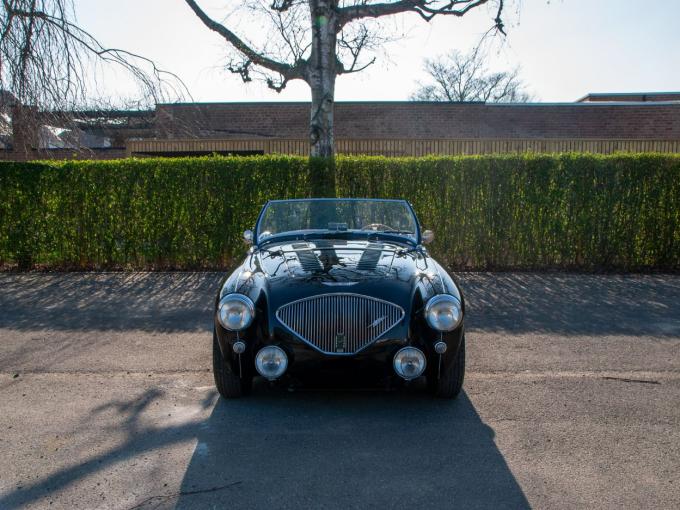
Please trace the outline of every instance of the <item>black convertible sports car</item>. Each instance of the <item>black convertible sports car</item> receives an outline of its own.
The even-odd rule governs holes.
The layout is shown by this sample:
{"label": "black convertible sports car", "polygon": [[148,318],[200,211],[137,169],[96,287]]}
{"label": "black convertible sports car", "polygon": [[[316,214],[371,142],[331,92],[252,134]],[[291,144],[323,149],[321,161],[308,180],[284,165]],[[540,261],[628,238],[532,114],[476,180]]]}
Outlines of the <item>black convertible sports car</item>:
{"label": "black convertible sports car", "polygon": [[372,370],[389,378],[414,379],[425,375],[430,392],[440,397],[453,398],[460,392],[463,382],[465,362],[464,299],[456,283],[422,246],[434,239],[431,231],[422,231],[410,203],[400,200],[345,199],[272,200],[263,207],[253,231],[246,231],[243,238],[252,245],[243,264],[223,281],[215,302],[213,356],[213,369],[217,388],[223,397],[234,398],[248,393],[257,374],[269,380],[275,380],[306,369],[321,370],[333,364],[351,370]]}

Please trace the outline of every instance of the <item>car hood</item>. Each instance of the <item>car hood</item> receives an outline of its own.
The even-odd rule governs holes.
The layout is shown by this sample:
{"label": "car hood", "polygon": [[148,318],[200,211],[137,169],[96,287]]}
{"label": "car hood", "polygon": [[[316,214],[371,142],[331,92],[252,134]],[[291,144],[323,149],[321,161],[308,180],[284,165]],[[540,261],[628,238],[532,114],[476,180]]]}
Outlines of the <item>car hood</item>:
{"label": "car hood", "polygon": [[259,258],[263,269],[270,278],[287,277],[313,279],[323,279],[327,281],[348,281],[364,277],[383,276],[389,273],[393,265],[398,250],[404,250],[397,245],[365,241],[319,240],[281,244],[259,253]]}
{"label": "car hood", "polygon": [[284,303],[318,294],[337,292],[345,292],[367,295],[397,303],[408,309],[417,286],[427,286],[426,294],[441,292],[441,280],[436,266],[426,253],[389,242],[358,240],[313,240],[269,245],[266,250],[260,250],[256,255],[255,263],[266,277],[268,298],[272,306],[277,307]]}

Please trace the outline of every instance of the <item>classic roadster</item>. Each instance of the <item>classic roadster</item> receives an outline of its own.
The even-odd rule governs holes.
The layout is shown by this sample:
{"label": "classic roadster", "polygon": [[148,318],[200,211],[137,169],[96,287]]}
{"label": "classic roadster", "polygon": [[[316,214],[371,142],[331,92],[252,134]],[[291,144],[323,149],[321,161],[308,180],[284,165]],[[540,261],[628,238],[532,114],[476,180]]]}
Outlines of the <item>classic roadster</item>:
{"label": "classic roadster", "polygon": [[465,369],[464,299],[456,283],[422,246],[434,239],[431,231],[422,231],[411,205],[402,200],[350,199],[298,199],[270,201],[262,208],[253,231],[244,232],[245,241],[252,245],[243,264],[223,281],[214,308],[213,368],[216,387],[224,398],[236,398],[248,393],[257,374],[272,381],[306,370],[323,370],[331,366],[347,368],[348,375],[355,376],[358,370],[372,370],[389,380],[412,380],[425,376],[430,391],[439,397],[455,398],[461,390]]}

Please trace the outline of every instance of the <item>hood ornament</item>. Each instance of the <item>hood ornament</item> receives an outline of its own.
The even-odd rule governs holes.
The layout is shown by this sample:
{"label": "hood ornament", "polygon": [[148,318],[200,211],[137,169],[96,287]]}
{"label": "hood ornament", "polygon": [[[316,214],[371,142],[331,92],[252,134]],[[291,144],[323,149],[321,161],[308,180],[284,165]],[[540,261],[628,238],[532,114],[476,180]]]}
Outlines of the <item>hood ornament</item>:
{"label": "hood ornament", "polygon": [[367,329],[373,328],[378,326],[383,322],[386,320],[387,316],[383,316],[373,321],[368,327],[367,325]]}

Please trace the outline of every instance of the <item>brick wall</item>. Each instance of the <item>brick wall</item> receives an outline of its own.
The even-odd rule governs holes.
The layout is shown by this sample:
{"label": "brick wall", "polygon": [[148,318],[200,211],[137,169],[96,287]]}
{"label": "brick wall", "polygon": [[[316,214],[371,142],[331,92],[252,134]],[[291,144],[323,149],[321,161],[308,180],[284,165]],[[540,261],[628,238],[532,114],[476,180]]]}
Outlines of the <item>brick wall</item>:
{"label": "brick wall", "polygon": [[[488,140],[633,140],[680,141],[680,101],[659,103],[635,102],[605,102],[514,104],[399,102],[337,102],[335,110],[335,136],[337,141],[378,140]],[[285,139],[308,140],[309,103],[206,103],[158,105],[153,115],[146,113],[133,123],[120,128],[120,134],[138,139],[172,139],[243,140],[243,144],[234,150],[255,150],[245,146],[249,140]],[[0,151],[0,159],[57,159],[78,158],[113,159],[126,155],[123,138],[115,141],[122,146],[115,149],[93,149],[84,151],[62,150],[38,151],[29,127],[35,124],[28,108],[16,113],[17,117],[14,151]]]}
{"label": "brick wall", "polygon": [[[626,104],[587,103],[510,105],[465,103],[363,102],[338,102],[335,109],[335,138],[383,139],[388,138],[442,139],[483,138],[488,139],[537,138],[680,139],[680,103],[650,104],[631,103]],[[308,103],[218,103],[207,104],[158,105],[155,134],[159,138],[307,138],[310,107]]]}

